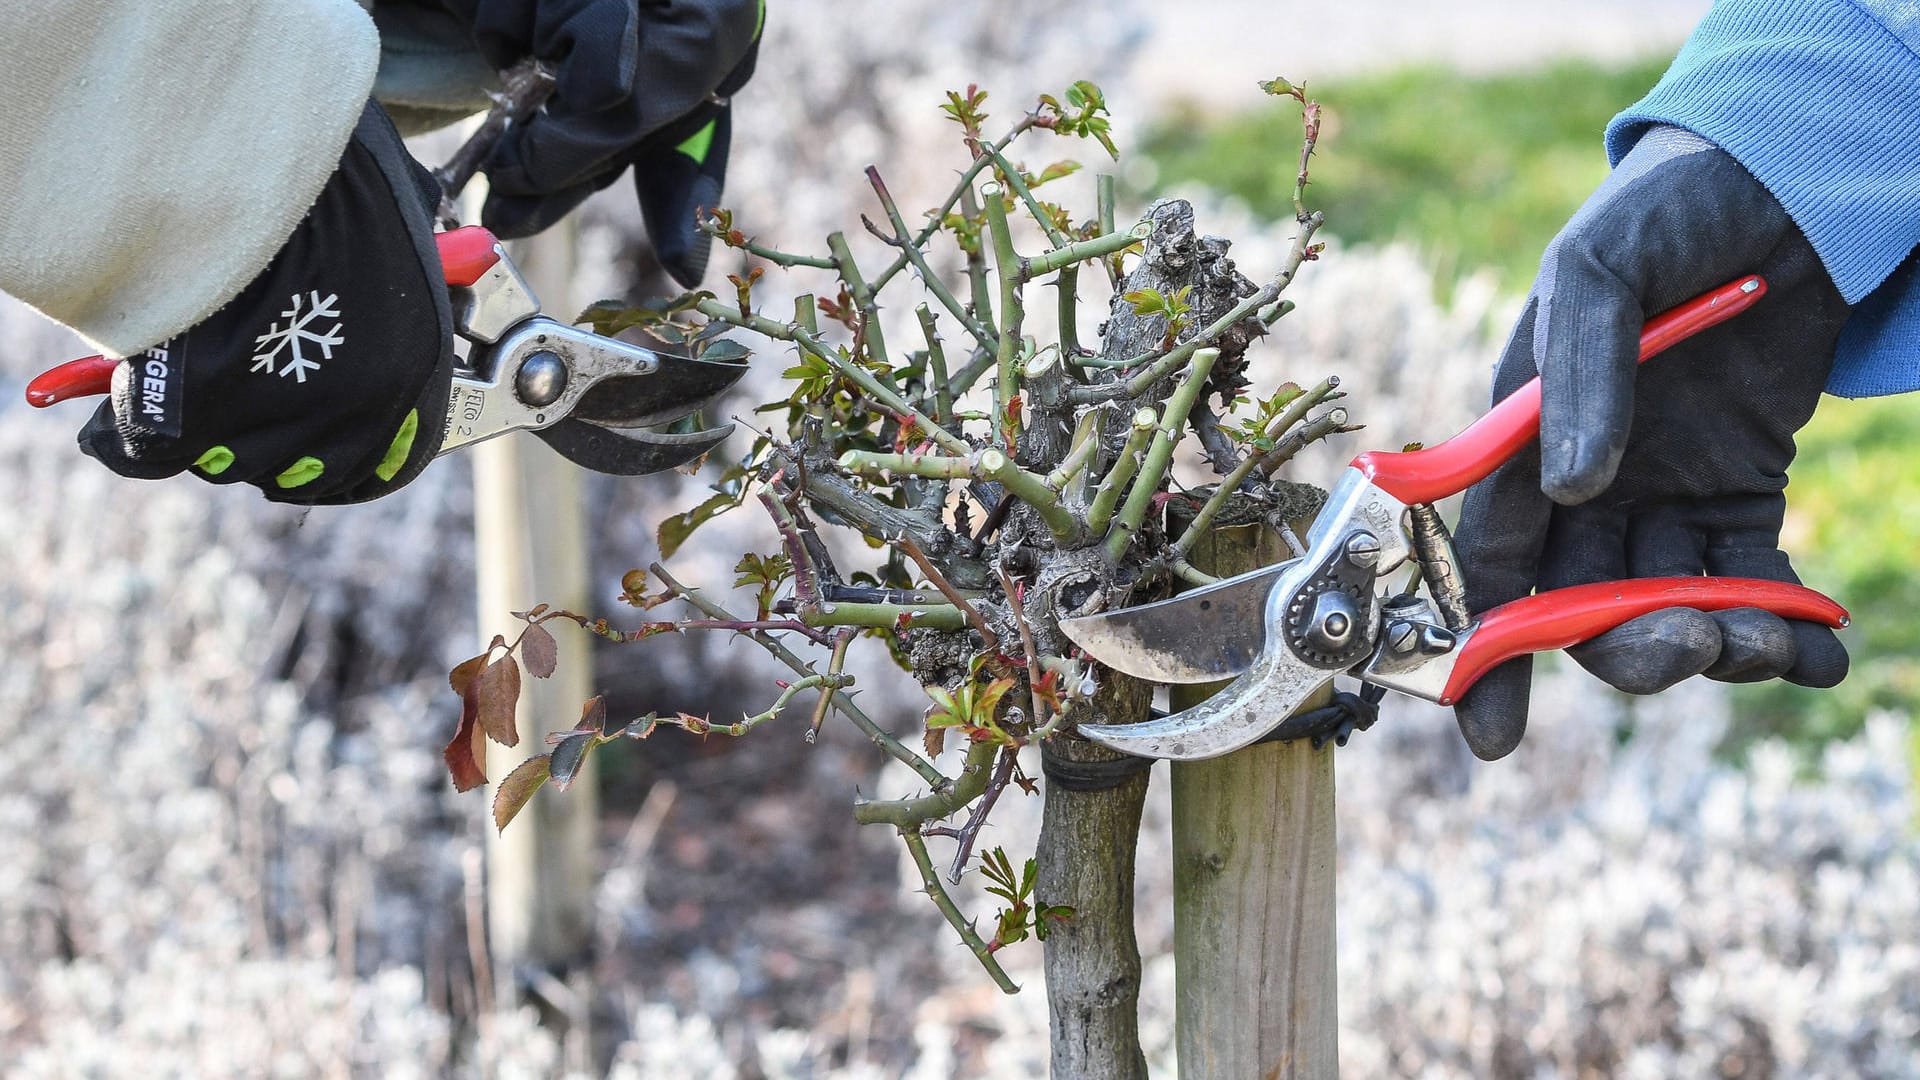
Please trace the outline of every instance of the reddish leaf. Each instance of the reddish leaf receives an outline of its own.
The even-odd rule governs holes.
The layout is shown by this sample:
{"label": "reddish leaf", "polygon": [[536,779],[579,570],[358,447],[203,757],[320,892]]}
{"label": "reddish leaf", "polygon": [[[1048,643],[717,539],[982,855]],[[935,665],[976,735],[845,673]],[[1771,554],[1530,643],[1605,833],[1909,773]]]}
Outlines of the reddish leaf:
{"label": "reddish leaf", "polygon": [[551,633],[542,624],[530,624],[521,639],[521,654],[528,674],[543,679],[552,675],[557,665],[557,645]]}
{"label": "reddish leaf", "polygon": [[1039,700],[1055,713],[1062,711],[1062,698],[1061,681],[1058,671],[1045,671],[1040,680],[1032,685],[1032,691]]}
{"label": "reddish leaf", "polygon": [[646,571],[639,569],[631,569],[621,578],[622,592],[618,599],[635,607],[645,607],[648,580]]}
{"label": "reddish leaf", "polygon": [[581,732],[566,737],[559,742],[551,754],[548,768],[550,777],[556,789],[563,791],[575,780],[589,752],[596,741],[596,736],[587,732]]}
{"label": "reddish leaf", "polygon": [[519,665],[510,654],[488,665],[472,684],[472,697],[477,698],[480,728],[490,739],[509,747],[515,746],[519,740],[515,722],[515,712],[521,683]]}
{"label": "reddish leaf", "polygon": [[502,779],[497,788],[493,803],[493,816],[498,830],[503,831],[541,786],[548,780],[550,759],[547,755],[538,755],[523,762]]}
{"label": "reddish leaf", "polygon": [[474,678],[484,667],[490,655],[490,651],[464,661],[452,669],[449,675],[449,683],[455,693],[465,697]]}
{"label": "reddish leaf", "polygon": [[599,734],[614,734],[605,730],[607,715],[606,705],[603,696],[596,696],[583,704],[581,720],[576,726],[576,731],[589,731]]}
{"label": "reddish leaf", "polygon": [[464,792],[486,783],[486,779],[482,762],[480,732],[477,722],[478,712],[477,697],[464,694],[462,716],[456,732],[443,751],[443,757],[457,791]]}

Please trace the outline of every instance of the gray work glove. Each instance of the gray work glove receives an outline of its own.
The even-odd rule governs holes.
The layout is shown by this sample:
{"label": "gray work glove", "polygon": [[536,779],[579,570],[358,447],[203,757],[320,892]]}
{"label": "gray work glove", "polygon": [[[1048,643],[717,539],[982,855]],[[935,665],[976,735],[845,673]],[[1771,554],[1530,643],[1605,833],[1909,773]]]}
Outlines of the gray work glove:
{"label": "gray work glove", "polygon": [[[1457,541],[1469,606],[1477,613],[1531,593],[1601,580],[1704,573],[1798,582],[1778,542],[1794,433],[1809,420],[1828,377],[1847,307],[1811,246],[1774,197],[1733,158],[1696,134],[1658,126],[1647,133],[1548,247],[1537,280],[1496,372],[1493,397],[1500,400],[1538,373],[1542,378],[1541,439],[1466,494]],[[1803,685],[1829,687],[1845,676],[1848,656],[1830,629],[1751,608],[1709,614],[1676,607],[1644,616],[1568,651],[1589,671],[1626,693],[1654,693],[1695,674],[1736,682],[1781,677]],[[1489,761],[1511,752],[1525,732],[1532,661],[1513,660],[1484,676],[1455,708],[1462,734],[1475,754]],[[1638,338],[1645,318],[1750,272],[1765,276],[1770,291],[1752,309],[1637,366]]]}

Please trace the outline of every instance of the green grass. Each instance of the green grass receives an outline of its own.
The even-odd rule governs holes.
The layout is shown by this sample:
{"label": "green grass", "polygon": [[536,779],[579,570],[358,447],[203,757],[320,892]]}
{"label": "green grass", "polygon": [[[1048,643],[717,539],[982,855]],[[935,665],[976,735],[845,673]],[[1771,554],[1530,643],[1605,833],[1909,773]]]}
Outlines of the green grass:
{"label": "green grass", "polygon": [[[1309,87],[1325,109],[1322,137],[1311,168],[1310,204],[1326,213],[1328,233],[1351,242],[1407,241],[1429,254],[1448,281],[1454,271],[1491,266],[1504,284],[1520,292],[1530,282],[1545,243],[1608,171],[1600,136],[1608,119],[1651,87],[1666,64],[1663,59],[1617,68],[1566,62],[1529,73],[1474,77],[1425,66],[1347,82],[1325,82]],[[1156,189],[1198,183],[1242,198],[1259,214],[1274,219],[1289,216],[1300,134],[1297,105],[1271,100],[1236,116],[1210,117],[1190,112],[1167,119],[1149,133],[1145,151],[1157,167]]]}
{"label": "green grass", "polygon": [[[1352,242],[1407,241],[1428,254],[1442,290],[1459,274],[1488,267],[1515,293],[1527,289],[1544,246],[1607,172],[1599,136],[1610,116],[1642,95],[1663,70],[1665,58],[1615,68],[1568,62],[1525,73],[1476,78],[1428,67],[1312,87],[1327,111],[1308,200],[1327,214],[1327,232]],[[1836,691],[1811,691],[1775,682],[1736,688],[1736,724],[1727,748],[1736,755],[1756,738],[1778,734],[1807,749],[1857,732],[1869,708],[1914,709],[1920,702],[1920,585],[1907,554],[1920,539],[1920,402],[1909,397],[1855,402],[1828,398],[1798,442],[1784,543],[1804,579],[1850,606],[1856,621],[1843,637],[1855,659],[1851,675]],[[1152,195],[1198,183],[1243,198],[1255,212],[1276,220],[1289,215],[1299,133],[1297,105],[1251,97],[1247,112],[1223,116],[1184,114],[1167,119],[1151,132],[1146,144],[1156,178]]]}
{"label": "green grass", "polygon": [[1851,608],[1855,622],[1842,636],[1854,659],[1848,679],[1835,689],[1817,692],[1777,682],[1739,688],[1741,726],[1731,745],[1736,751],[1756,737],[1778,734],[1800,743],[1815,744],[1856,733],[1870,708],[1913,709],[1920,701],[1920,581],[1907,555],[1920,538],[1920,464],[1914,453],[1920,445],[1920,403],[1909,396],[1852,401],[1828,398],[1801,437],[1788,493],[1789,509],[1783,540],[1803,578]]}

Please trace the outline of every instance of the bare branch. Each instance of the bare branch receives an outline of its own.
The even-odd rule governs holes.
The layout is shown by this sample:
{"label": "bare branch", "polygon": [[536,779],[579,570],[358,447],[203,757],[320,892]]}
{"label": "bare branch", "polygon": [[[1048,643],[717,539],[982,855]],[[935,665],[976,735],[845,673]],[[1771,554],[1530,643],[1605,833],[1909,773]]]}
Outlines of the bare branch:
{"label": "bare branch", "polygon": [[949,880],[956,885],[960,882],[978,836],[1000,795],[1008,784],[1018,759],[1017,748],[1009,746],[1004,748],[984,792],[966,821],[955,833],[957,849],[949,870]]}
{"label": "bare branch", "polygon": [[1106,550],[1109,561],[1117,563],[1144,520],[1146,511],[1171,463],[1172,451],[1186,422],[1187,415],[1204,388],[1208,374],[1219,355],[1218,349],[1201,349],[1194,354],[1192,368],[1164,405],[1158,428],[1148,449],[1133,488],[1106,534]]}
{"label": "bare branch", "polygon": [[970,335],[983,346],[993,347],[998,337],[993,329],[970,314],[927,263],[924,251],[911,238],[905,220],[875,167],[868,166],[867,176],[894,230],[893,238],[882,237],[901,249],[904,256],[919,274],[923,285],[961,324]]}
{"label": "bare branch", "polygon": [[[1172,548],[1177,573],[1197,541],[1206,531],[1245,479],[1270,455],[1255,454],[1240,462],[1219,484]],[[1329,377],[1311,389],[1300,394],[1265,428],[1264,434],[1271,438],[1288,429],[1310,409],[1333,393],[1339,382],[1337,378]],[[1345,420],[1344,410],[1333,410],[1341,414],[1341,423]]]}
{"label": "bare branch", "polygon": [[[941,227],[946,217],[958,203],[964,213],[970,216],[978,213],[978,205],[969,205],[974,180],[992,159],[980,154],[960,175],[954,187],[938,207],[929,214],[929,221],[912,239],[911,246],[923,250],[930,239]],[[1037,114],[1030,112],[999,139],[987,145],[995,152],[1002,151],[1017,138],[1034,127]],[[873,279],[875,291],[883,289],[890,280],[909,264],[903,248],[903,254]],[[978,312],[982,322],[992,323],[990,312]]]}
{"label": "bare branch", "polygon": [[538,59],[529,58],[501,74],[503,90],[494,97],[494,104],[478,129],[434,174],[443,191],[438,215],[443,226],[450,228],[459,223],[454,202],[480,167],[492,154],[500,140],[511,126],[525,123],[550,97],[556,84],[554,76]]}
{"label": "bare branch", "polygon": [[[865,733],[872,742],[890,756],[911,768],[938,791],[950,790],[957,785],[923,757],[902,744],[871,719],[843,692],[837,689],[832,692],[833,706]],[[680,598],[713,618],[732,619],[732,615],[722,606],[680,583],[659,564],[654,562],[648,571]],[[750,631],[746,635],[803,678],[819,674],[808,664],[777,640],[764,632]]]}
{"label": "bare branch", "polygon": [[923,838],[916,830],[902,828],[902,835],[912,855],[928,894],[953,928],[957,931],[970,950],[1004,993],[1013,994],[1019,991],[1019,986],[1013,982],[993,956],[991,951],[942,886],[934,869]]}
{"label": "bare branch", "polygon": [[1021,344],[1024,310],[1021,295],[1022,279],[1000,188],[989,184],[982,191],[989,232],[995,249],[995,266],[1000,286],[1001,319],[995,361],[993,428],[1002,447],[1013,447],[1017,437],[1016,422],[1011,414],[1011,404],[1017,393],[1015,366]]}
{"label": "bare branch", "polygon": [[1037,729],[1046,727],[1048,722],[1043,711],[1038,686],[1042,678],[1039,660],[1030,625],[1025,615],[1024,605],[1016,584],[1003,568],[996,566],[995,571],[999,579],[1020,633],[1026,662],[1031,722]]}
{"label": "bare branch", "polygon": [[948,816],[970,803],[984,792],[988,783],[996,746],[991,742],[970,743],[965,761],[956,779],[947,782],[943,776],[943,786],[926,795],[901,799],[856,802],[854,809],[855,821],[861,824],[891,824],[903,829],[911,829]]}

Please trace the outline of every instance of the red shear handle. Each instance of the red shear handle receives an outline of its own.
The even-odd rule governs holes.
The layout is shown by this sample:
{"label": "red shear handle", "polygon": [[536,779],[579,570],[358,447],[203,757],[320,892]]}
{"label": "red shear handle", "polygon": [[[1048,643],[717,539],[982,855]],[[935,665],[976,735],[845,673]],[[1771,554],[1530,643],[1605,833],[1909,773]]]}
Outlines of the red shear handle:
{"label": "red shear handle", "polygon": [[1718,577],[1666,577],[1595,583],[1548,591],[1504,604],[1486,613],[1459,652],[1440,704],[1451,705],[1489,669],[1520,655],[1563,648],[1586,641],[1632,619],[1664,608],[1683,607],[1706,611],[1752,607],[1765,609],[1787,619],[1817,622],[1838,629],[1848,626],[1849,613],[1829,597],[1803,586],[1757,579]]}
{"label": "red shear handle", "polygon": [[110,392],[113,372],[121,361],[100,355],[95,355],[63,363],[40,374],[29,382],[25,391],[27,403],[37,408],[45,408],[63,400]]}
{"label": "red shear handle", "polygon": [[[1381,489],[1408,504],[1431,502],[1464,490],[1493,472],[1539,434],[1541,393],[1538,376],[1499,403],[1468,428],[1441,444],[1411,452],[1367,452],[1353,459],[1352,466],[1361,470]],[[1646,321],[1641,334],[1639,360],[1643,362],[1679,341],[1736,315],[1758,301],[1766,292],[1765,280],[1756,275],[1737,280],[1686,302]]]}
{"label": "red shear handle", "polygon": [[444,279],[448,286],[467,287],[478,281],[501,258],[496,237],[488,230],[480,226],[464,226],[435,235],[435,239],[443,266]]}

